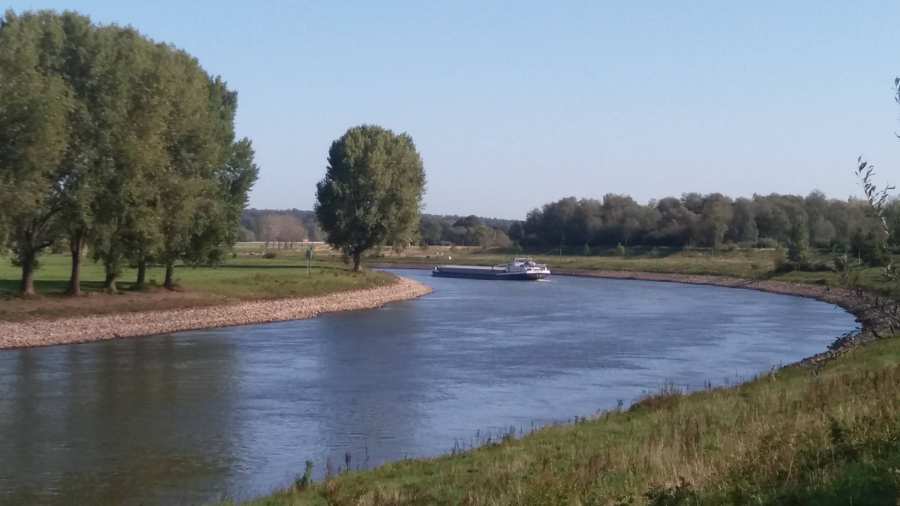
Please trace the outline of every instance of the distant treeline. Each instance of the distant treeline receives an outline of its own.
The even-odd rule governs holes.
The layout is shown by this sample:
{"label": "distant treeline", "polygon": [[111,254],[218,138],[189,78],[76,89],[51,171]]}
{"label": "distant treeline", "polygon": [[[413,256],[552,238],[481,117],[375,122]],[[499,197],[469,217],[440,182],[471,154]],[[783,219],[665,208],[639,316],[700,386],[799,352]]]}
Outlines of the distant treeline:
{"label": "distant treeline", "polygon": [[[525,222],[512,224],[508,232],[511,240],[527,247],[558,247],[579,248],[627,246],[665,246],[674,247],[697,246],[718,248],[728,244],[758,247],[834,248],[852,252],[875,262],[885,253],[878,250],[878,243],[884,234],[866,201],[854,199],[845,200],[829,199],[822,192],[815,191],[806,196],[772,194],[733,199],[718,193],[709,194],[687,193],[680,198],[668,197],[642,206],[627,195],[607,194],[602,200],[565,198],[529,212]],[[887,205],[888,222],[893,229],[900,232],[900,202],[895,200]]]}
{"label": "distant treeline", "polygon": [[479,217],[472,215],[464,217],[453,215],[426,215],[421,218],[419,234],[420,243],[426,245],[453,245],[480,246],[486,248],[508,248],[513,244],[508,235],[511,226],[519,222],[512,220]]}
{"label": "distant treeline", "polygon": [[241,217],[238,237],[241,242],[264,242],[275,247],[289,246],[294,243],[306,241],[324,241],[324,236],[313,211],[293,209],[281,210],[272,210],[246,209]]}
{"label": "distant treeline", "polygon": [[[419,244],[477,246],[485,248],[547,250],[563,247],[568,252],[582,253],[604,248],[625,247],[701,247],[720,248],[733,245],[744,247],[780,247],[804,250],[808,248],[833,249],[852,254],[874,264],[882,262],[886,253],[879,244],[884,234],[866,201],[859,199],[840,200],[827,198],[823,193],[815,191],[806,196],[772,194],[733,199],[719,193],[707,194],[691,193],[642,204],[625,195],[609,194],[600,199],[579,199],[568,197],[532,210],[523,221],[466,216],[424,214],[420,221]],[[240,240],[259,241],[280,245],[307,240],[314,241],[325,240],[312,211],[251,209],[244,212],[241,222]],[[888,224],[896,231],[891,237],[900,237],[900,200],[887,204]]]}
{"label": "distant treeline", "polygon": [[[436,215],[426,214],[421,217],[419,232],[419,243],[429,245],[460,245],[507,248],[512,244],[507,234],[508,229],[517,221],[492,218],[485,218],[472,215],[464,217],[452,215]],[[324,241],[325,236],[320,227],[313,211],[293,209],[281,210],[270,210],[248,209],[242,215],[238,240],[250,242],[263,242],[272,247],[288,247],[295,243],[305,241]]]}

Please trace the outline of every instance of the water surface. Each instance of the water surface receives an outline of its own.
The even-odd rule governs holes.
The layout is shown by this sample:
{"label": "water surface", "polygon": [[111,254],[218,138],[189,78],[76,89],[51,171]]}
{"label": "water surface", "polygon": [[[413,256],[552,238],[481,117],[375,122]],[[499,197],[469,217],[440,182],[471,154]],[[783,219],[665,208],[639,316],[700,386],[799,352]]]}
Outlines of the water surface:
{"label": "water surface", "polygon": [[823,350],[834,337],[855,327],[854,317],[837,307],[812,300],[743,290],[651,282],[560,277],[544,282],[505,282],[431,278],[426,271],[399,271],[434,286],[434,293],[418,300],[390,304],[382,309],[330,315],[312,320],[191,332],[148,338],[0,352],[0,504],[192,504],[262,494],[287,484],[312,459],[320,476],[329,461],[334,470],[344,466],[349,452],[351,467],[367,467],[398,458],[436,455],[510,428],[526,429],[628,403],[668,382],[692,388],[735,381]]}

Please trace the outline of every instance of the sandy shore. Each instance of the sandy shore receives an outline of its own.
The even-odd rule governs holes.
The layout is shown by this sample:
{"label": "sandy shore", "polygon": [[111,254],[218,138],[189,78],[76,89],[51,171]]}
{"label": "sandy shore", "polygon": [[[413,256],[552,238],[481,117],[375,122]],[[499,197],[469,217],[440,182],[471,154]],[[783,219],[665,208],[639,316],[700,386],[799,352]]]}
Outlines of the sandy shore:
{"label": "sandy shore", "polygon": [[415,298],[431,292],[431,287],[399,276],[395,282],[386,286],[314,297],[256,301],[201,308],[136,312],[120,314],[22,322],[0,322],[0,349],[4,349],[77,343],[131,337],[154,335],[190,330],[313,318],[322,313],[375,308],[391,302]]}

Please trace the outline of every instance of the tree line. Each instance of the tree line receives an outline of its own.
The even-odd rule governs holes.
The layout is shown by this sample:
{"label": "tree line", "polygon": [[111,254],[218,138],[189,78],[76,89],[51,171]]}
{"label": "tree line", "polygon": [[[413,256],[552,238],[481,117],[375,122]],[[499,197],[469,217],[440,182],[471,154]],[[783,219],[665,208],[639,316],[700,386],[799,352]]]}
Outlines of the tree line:
{"label": "tree line", "polygon": [[280,247],[303,241],[309,241],[316,242],[324,240],[324,234],[320,227],[313,211],[293,209],[278,210],[262,209],[246,209],[242,216],[238,233],[239,241],[246,242],[264,242],[267,246]]}
{"label": "tree line", "polygon": [[105,287],[112,292],[125,265],[137,266],[137,286],[144,284],[148,264],[165,265],[165,286],[172,288],[175,263],[203,264],[221,261],[228,246],[237,239],[238,223],[258,173],[250,140],[235,138],[234,125],[238,97],[221,78],[209,75],[192,56],[167,44],[154,42],[130,27],[95,24],[79,13],[42,11],[17,14],[8,10],[0,23],[0,203],[0,236],[22,273],[21,289],[24,294],[34,294],[34,274],[40,254],[55,244],[65,241],[73,258],[68,293],[80,294],[80,262],[86,251],[105,268]]}
{"label": "tree line", "polygon": [[424,245],[452,245],[479,246],[483,248],[509,248],[512,244],[507,234],[509,227],[517,221],[510,220],[480,217],[473,215],[462,217],[454,215],[437,215],[427,214],[422,216],[419,228],[419,235],[420,243]]}
{"label": "tree line", "polygon": [[[570,197],[546,204],[529,212],[524,222],[513,224],[509,231],[510,238],[525,246],[547,248],[559,247],[588,249],[595,246],[660,246],[677,247],[696,246],[718,248],[730,243],[750,247],[788,247],[801,252],[808,247],[840,249],[859,256],[873,265],[886,261],[884,242],[887,232],[872,213],[872,206],[865,200],[851,198],[847,200],[828,199],[822,192],[815,191],[806,196],[772,194],[733,199],[719,193],[706,194],[688,193],[679,198],[669,197],[643,205],[626,195],[608,194],[601,199],[578,199]],[[885,204],[887,223],[895,239],[900,231],[900,201],[894,201]]]}

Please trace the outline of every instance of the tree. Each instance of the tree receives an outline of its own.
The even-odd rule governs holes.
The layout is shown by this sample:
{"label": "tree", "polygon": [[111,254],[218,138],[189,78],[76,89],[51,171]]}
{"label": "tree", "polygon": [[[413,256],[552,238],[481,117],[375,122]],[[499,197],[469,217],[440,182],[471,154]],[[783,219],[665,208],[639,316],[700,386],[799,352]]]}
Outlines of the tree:
{"label": "tree", "polygon": [[174,271],[176,263],[181,260],[196,262],[210,252],[210,247],[218,241],[214,230],[219,216],[223,187],[216,176],[232,155],[234,131],[233,121],[236,108],[236,93],[229,91],[220,78],[211,79],[194,59],[185,53],[167,48],[166,67],[170,81],[167,87],[167,97],[172,113],[166,126],[166,145],[169,162],[158,180],[161,204],[160,209],[162,240],[157,256],[165,268],[164,287],[174,289]]}
{"label": "tree", "polygon": [[758,241],[758,229],[756,223],[753,206],[751,201],[745,198],[737,198],[733,205],[733,209],[732,222],[729,229],[729,239],[735,242],[753,245]]}
{"label": "tree", "polygon": [[70,87],[47,66],[53,61],[42,58],[41,48],[52,47],[59,38],[61,23],[46,14],[18,17],[8,11],[0,25],[0,198],[9,228],[8,237],[15,261],[22,269],[20,292],[25,295],[34,295],[34,274],[39,254],[56,240],[63,204],[60,188],[67,175],[62,163],[65,157],[70,133],[69,112],[72,104]]}
{"label": "tree", "polygon": [[166,98],[170,68],[165,58],[170,46],[156,45],[131,28],[105,27],[99,30],[102,50],[95,67],[97,103],[91,107],[97,130],[97,163],[95,167],[95,195],[90,209],[93,220],[90,236],[92,257],[103,265],[106,274],[104,285],[111,292],[117,291],[117,280],[125,263],[129,260],[138,264],[140,273],[144,272],[144,264],[160,242],[160,213],[162,206],[157,180],[166,180],[165,169],[169,164],[165,133],[173,111]]}
{"label": "tree", "polygon": [[327,242],[352,258],[354,271],[360,271],[362,254],[372,247],[411,240],[418,228],[421,203],[425,182],[423,163],[409,134],[398,134],[378,126],[363,125],[350,129],[330,146],[325,177],[317,184],[316,216],[327,235]]}

